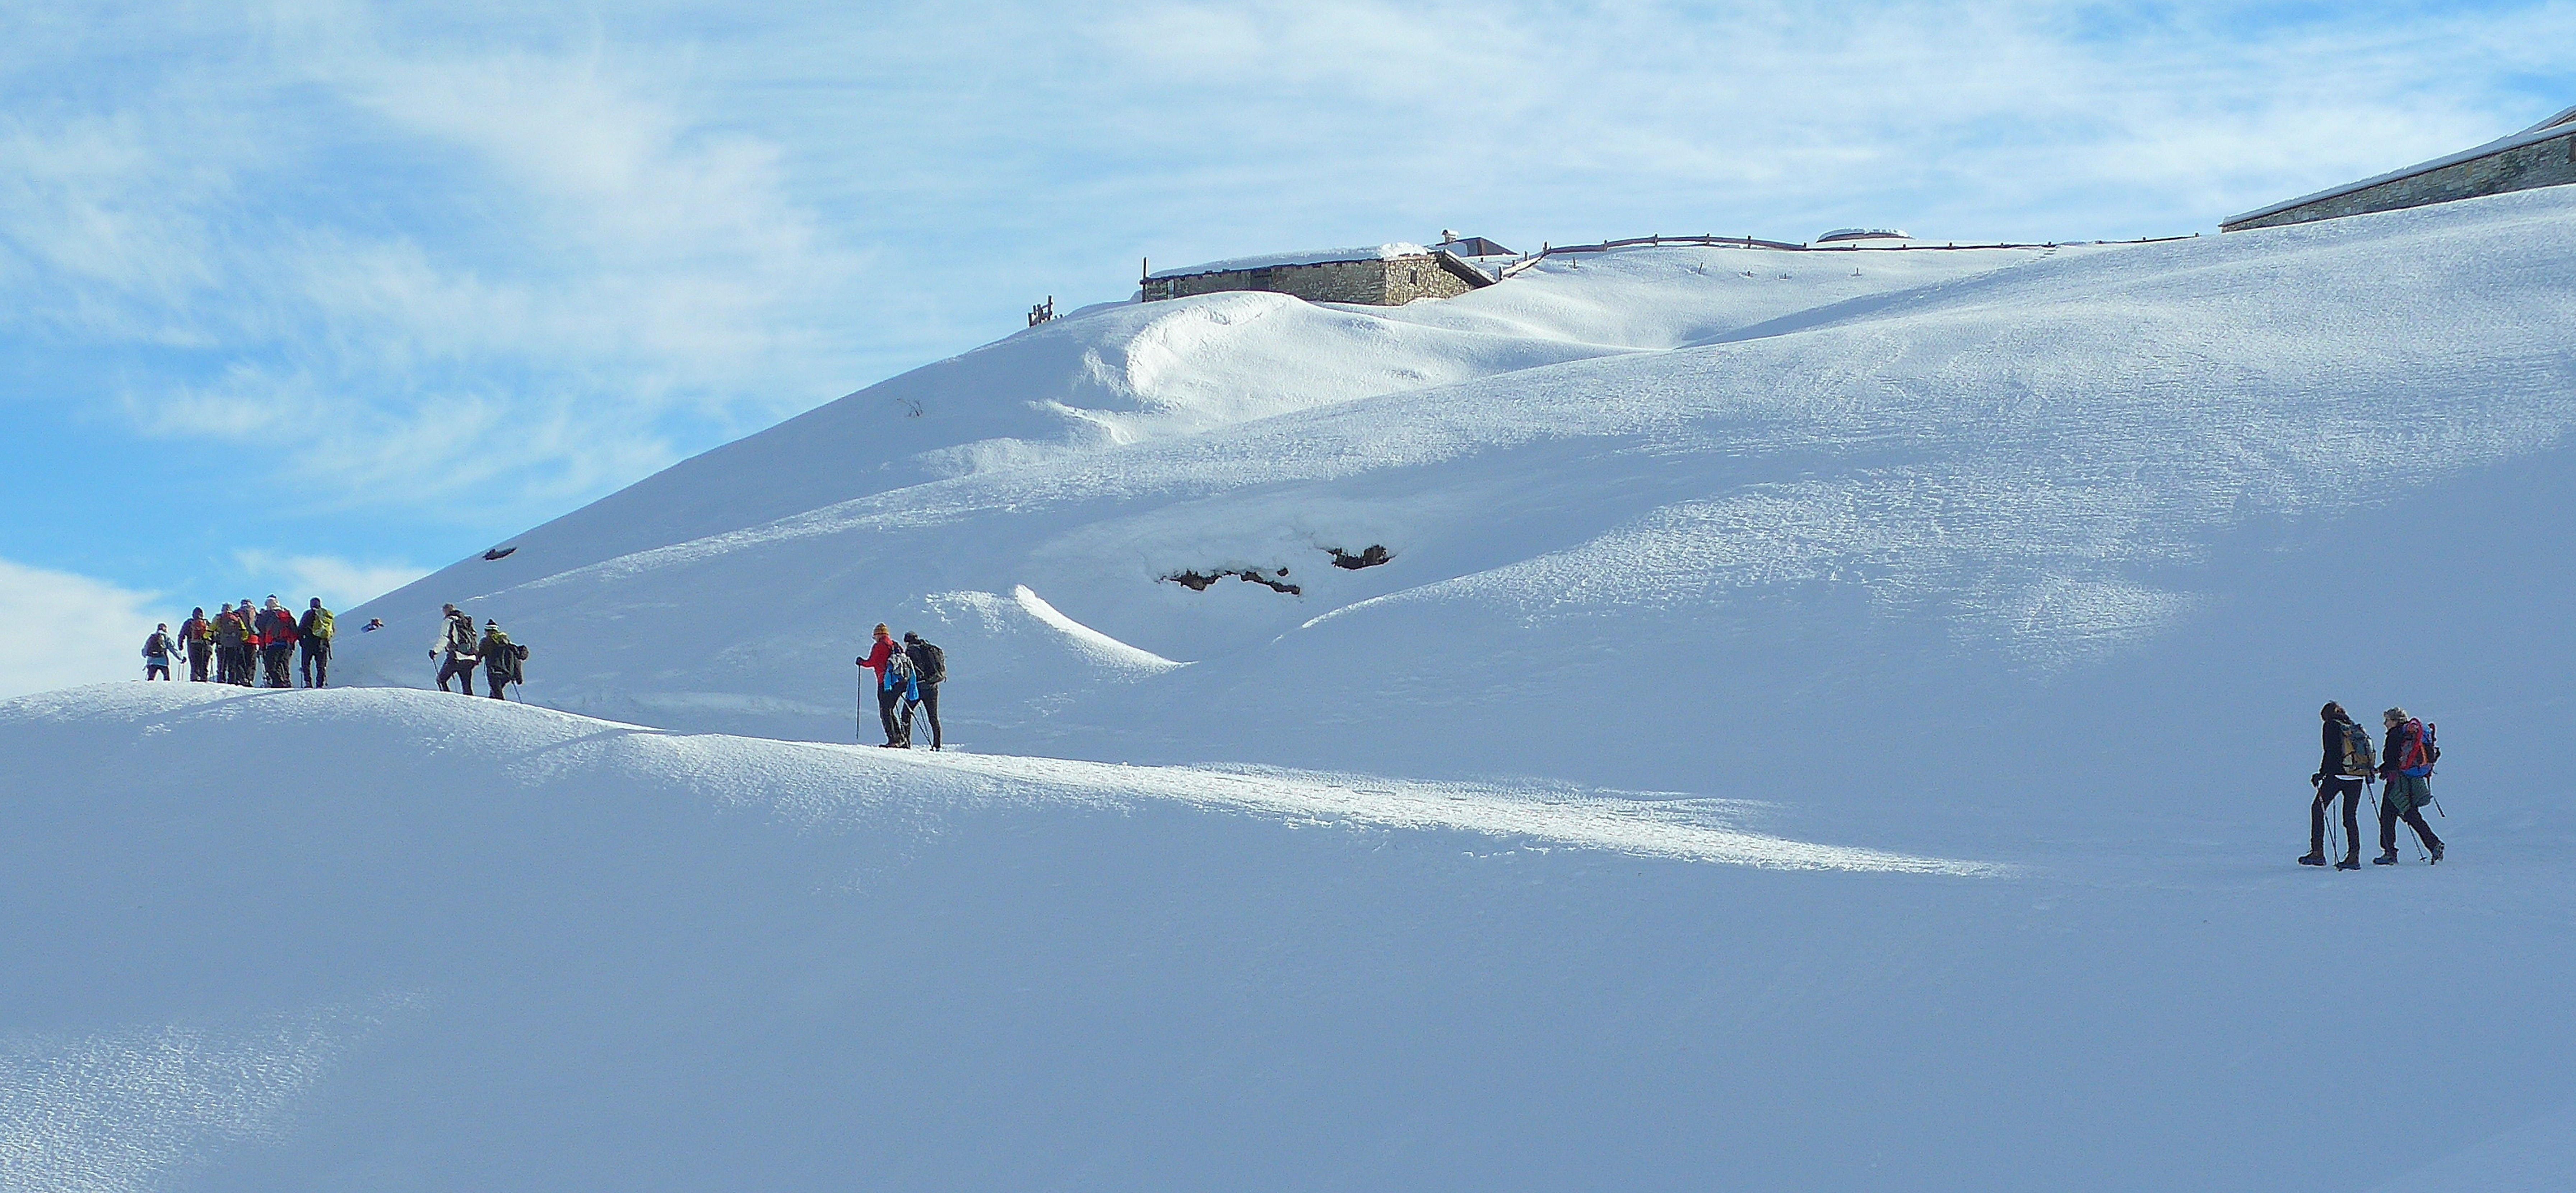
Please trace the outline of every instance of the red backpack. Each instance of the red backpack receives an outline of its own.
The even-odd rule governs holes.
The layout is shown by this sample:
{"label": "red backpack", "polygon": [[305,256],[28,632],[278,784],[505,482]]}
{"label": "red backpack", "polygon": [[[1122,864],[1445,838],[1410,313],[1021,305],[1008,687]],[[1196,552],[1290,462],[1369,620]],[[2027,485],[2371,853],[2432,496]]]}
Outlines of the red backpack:
{"label": "red backpack", "polygon": [[2429,776],[2441,754],[2435,740],[2435,727],[2417,719],[2410,719],[2404,726],[2406,737],[2404,746],[2405,756],[2399,760],[2402,775],[2419,778]]}

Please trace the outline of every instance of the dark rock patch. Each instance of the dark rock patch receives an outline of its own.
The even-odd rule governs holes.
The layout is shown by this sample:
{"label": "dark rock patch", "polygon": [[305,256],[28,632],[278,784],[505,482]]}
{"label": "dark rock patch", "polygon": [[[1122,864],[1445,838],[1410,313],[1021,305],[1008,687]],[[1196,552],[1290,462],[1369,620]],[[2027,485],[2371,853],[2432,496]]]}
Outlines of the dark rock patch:
{"label": "dark rock patch", "polygon": [[1285,581],[1290,569],[1278,568],[1275,578],[1256,569],[1222,569],[1211,572],[1186,571],[1167,574],[1158,579],[1180,584],[1193,591],[1204,591],[1219,580],[1230,576],[1242,581],[1260,584],[1274,591],[1290,595],[1299,595],[1302,590],[1300,586]]}
{"label": "dark rock patch", "polygon": [[1391,561],[1391,553],[1383,545],[1371,545],[1355,555],[1337,547],[1328,549],[1334,566],[1348,570],[1355,570],[1382,565]]}

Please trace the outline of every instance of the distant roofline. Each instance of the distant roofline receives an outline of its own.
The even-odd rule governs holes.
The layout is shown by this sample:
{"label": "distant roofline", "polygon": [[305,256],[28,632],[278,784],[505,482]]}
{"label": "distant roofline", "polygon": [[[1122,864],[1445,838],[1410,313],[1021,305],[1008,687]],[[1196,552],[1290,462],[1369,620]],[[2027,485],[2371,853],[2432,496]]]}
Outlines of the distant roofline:
{"label": "distant roofline", "polygon": [[2475,147],[2386,173],[2262,207],[2219,221],[2222,229],[2232,226],[2491,155],[2576,132],[2576,107],[2571,107],[2524,130]]}
{"label": "distant roofline", "polygon": [[1151,272],[1145,280],[1164,280],[1215,273],[1242,272],[1258,269],[1372,260],[1392,260],[1436,255],[1433,249],[1408,242],[1391,242],[1377,245],[1268,254],[1229,259]]}

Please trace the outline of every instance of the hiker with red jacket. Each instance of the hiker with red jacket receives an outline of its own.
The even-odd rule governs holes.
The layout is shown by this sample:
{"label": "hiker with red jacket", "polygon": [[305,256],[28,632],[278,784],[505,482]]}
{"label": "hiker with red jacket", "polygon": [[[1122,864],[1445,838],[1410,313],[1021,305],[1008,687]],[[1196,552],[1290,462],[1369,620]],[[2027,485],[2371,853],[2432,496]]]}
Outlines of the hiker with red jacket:
{"label": "hiker with red jacket", "polygon": [[2398,864],[2395,825],[2401,817],[2417,835],[2433,863],[2437,864],[2444,858],[2444,846],[2419,813],[2421,808],[2430,802],[2429,776],[2439,755],[2432,732],[2419,720],[2411,717],[2402,707],[2393,707],[2384,712],[2386,735],[2380,770],[2385,783],[2379,815],[2381,855],[2373,860],[2376,865]]}
{"label": "hiker with red jacket", "polygon": [[290,668],[298,636],[296,619],[293,613],[283,607],[273,593],[258,615],[257,624],[267,687],[281,689],[293,687]]}
{"label": "hiker with red jacket", "polygon": [[887,674],[891,659],[903,653],[893,638],[889,626],[880,622],[874,629],[872,646],[869,653],[855,660],[857,665],[869,669],[873,674],[873,686],[877,693],[881,722],[886,738],[885,746],[891,747],[905,744],[905,737],[898,719],[898,710],[909,685],[887,686]]}
{"label": "hiker with red jacket", "polygon": [[2375,773],[2368,732],[2354,724],[2339,702],[2327,702],[2321,710],[2323,752],[2318,772],[2311,777],[2315,795],[2311,809],[2311,848],[2298,864],[2313,866],[2326,866],[2325,840],[2328,809],[2339,795],[2342,801],[2342,822],[2346,848],[2345,856],[2333,864],[2336,870],[2358,870],[2357,802],[2366,783]]}

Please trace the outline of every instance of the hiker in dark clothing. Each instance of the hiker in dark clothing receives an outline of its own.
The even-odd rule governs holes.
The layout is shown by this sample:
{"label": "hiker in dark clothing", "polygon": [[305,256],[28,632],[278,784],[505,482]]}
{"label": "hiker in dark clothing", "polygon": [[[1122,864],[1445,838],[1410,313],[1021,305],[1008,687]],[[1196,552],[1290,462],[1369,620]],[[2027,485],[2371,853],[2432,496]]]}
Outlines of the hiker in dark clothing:
{"label": "hiker in dark clothing", "polygon": [[893,639],[889,627],[881,623],[874,628],[872,645],[869,653],[855,660],[856,664],[871,671],[880,711],[881,724],[886,737],[885,746],[891,747],[902,743],[904,736],[897,719],[901,693],[898,688],[890,687],[887,682],[892,659],[903,653]]}
{"label": "hiker in dark clothing", "polygon": [[231,606],[221,606],[215,622],[215,646],[218,653],[218,682],[229,685],[242,684],[244,672],[243,658],[251,631],[246,609],[237,609]]}
{"label": "hiker in dark clothing", "polygon": [[472,695],[472,675],[479,658],[475,652],[478,641],[470,618],[450,603],[444,607],[443,622],[440,635],[429,652],[434,659],[445,655],[436,679],[439,689],[446,692],[450,677],[457,679],[462,694]]}
{"label": "hiker in dark clothing", "polygon": [[213,623],[206,618],[201,607],[192,608],[192,616],[182,625],[180,636],[188,657],[191,682],[207,682],[209,661],[214,633]]}
{"label": "hiker in dark clothing", "polygon": [[290,672],[298,634],[296,617],[280,604],[277,597],[272,594],[258,616],[258,620],[266,687],[278,689],[291,688],[293,684]]}
{"label": "hiker in dark clothing", "polygon": [[2386,710],[2383,718],[2387,733],[2379,771],[2384,781],[2379,817],[2381,855],[2373,860],[2376,865],[2398,864],[2395,826],[2401,818],[2416,834],[2435,865],[2444,858],[2444,846],[2419,813],[2430,801],[2429,774],[2431,766],[2422,723],[2411,717],[2401,706]]}
{"label": "hiker in dark clothing", "polygon": [[[913,665],[915,685],[919,694],[915,702],[924,714],[931,733],[931,748],[935,751],[943,749],[942,730],[939,713],[939,686],[945,679],[944,650],[922,639],[915,631],[903,634],[904,652]],[[907,705],[904,716],[907,732],[910,724],[913,705]]]}
{"label": "hiker in dark clothing", "polygon": [[156,631],[147,638],[142,650],[143,656],[146,660],[145,677],[147,683],[157,677],[163,681],[170,681],[170,658],[175,650],[175,642],[168,632],[169,628],[166,623],[158,623]]}
{"label": "hiker in dark clothing", "polygon": [[297,623],[297,639],[301,652],[301,674],[304,687],[315,688],[326,686],[328,665],[332,642],[334,615],[324,607],[319,597],[312,597],[307,609]]}
{"label": "hiker in dark clothing", "polygon": [[487,619],[485,631],[477,647],[485,671],[490,699],[504,699],[506,684],[521,682],[520,661],[525,648],[514,645],[493,620]]}
{"label": "hiker in dark clothing", "polygon": [[2315,795],[2311,809],[2311,849],[2299,861],[2301,865],[2322,866],[2327,862],[2324,846],[2328,807],[2340,796],[2346,856],[2334,864],[2337,870],[2359,870],[2357,804],[2365,784],[2374,773],[2368,734],[2353,724],[2340,703],[2328,702],[2321,710],[2323,751],[2317,773],[2311,777]]}
{"label": "hiker in dark clothing", "polygon": [[234,681],[238,686],[254,686],[258,683],[262,642],[256,609],[247,597],[235,606],[235,615],[243,627],[242,642],[235,662]]}

